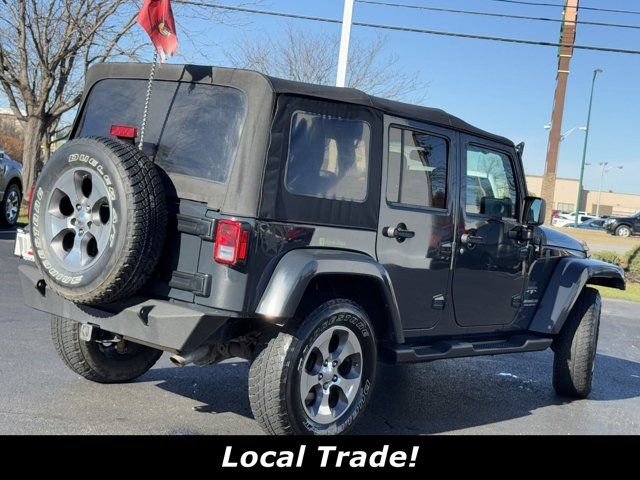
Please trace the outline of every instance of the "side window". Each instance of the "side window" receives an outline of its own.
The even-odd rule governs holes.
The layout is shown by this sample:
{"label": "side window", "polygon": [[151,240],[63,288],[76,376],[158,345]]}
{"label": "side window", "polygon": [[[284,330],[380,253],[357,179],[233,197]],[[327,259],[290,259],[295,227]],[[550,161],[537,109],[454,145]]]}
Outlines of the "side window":
{"label": "side window", "polygon": [[441,137],[411,130],[392,127],[389,132],[389,163],[387,193],[387,201],[413,206],[446,209],[446,197],[448,146],[447,141]]}
{"label": "side window", "polygon": [[512,164],[508,156],[499,152],[472,145],[467,148],[466,159],[467,163],[466,182],[466,213],[515,218],[517,214],[517,208],[518,202],[516,182]]}
{"label": "side window", "polygon": [[285,178],[285,184],[288,191],[295,194],[330,199],[364,202],[367,195],[368,165],[370,140],[370,126],[365,122],[303,112],[296,112],[292,115],[288,157]]}

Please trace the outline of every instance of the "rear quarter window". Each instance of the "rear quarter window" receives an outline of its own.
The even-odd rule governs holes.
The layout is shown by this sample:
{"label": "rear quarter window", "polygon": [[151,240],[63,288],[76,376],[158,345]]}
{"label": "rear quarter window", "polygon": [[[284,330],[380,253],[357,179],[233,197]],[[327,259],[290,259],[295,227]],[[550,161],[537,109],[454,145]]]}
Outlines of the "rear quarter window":
{"label": "rear quarter window", "polygon": [[[226,183],[235,158],[246,113],[246,98],[243,92],[230,87],[193,83],[154,81],[145,136],[145,152],[155,157],[155,163],[170,173],[196,177],[218,183]],[[127,79],[105,79],[94,85],[84,106],[77,136],[96,136],[109,137],[110,125],[124,125],[137,126],[140,133],[147,81]]]}
{"label": "rear quarter window", "polygon": [[290,138],[285,178],[286,189],[293,194],[328,199],[362,202],[366,201],[369,163],[370,127],[366,122],[298,111],[292,115],[290,130]]}

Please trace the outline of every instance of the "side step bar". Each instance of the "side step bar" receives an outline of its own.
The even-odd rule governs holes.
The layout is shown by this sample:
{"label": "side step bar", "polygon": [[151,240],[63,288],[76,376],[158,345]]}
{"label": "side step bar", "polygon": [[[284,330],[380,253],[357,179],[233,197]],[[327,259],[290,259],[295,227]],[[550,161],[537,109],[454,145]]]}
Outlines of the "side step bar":
{"label": "side step bar", "polygon": [[430,361],[434,360],[485,355],[492,355],[522,352],[539,351],[547,349],[552,344],[552,339],[533,335],[515,335],[509,338],[498,340],[466,341],[445,340],[427,345],[408,345],[404,344],[386,345],[383,352],[384,356],[393,363],[404,363]]}

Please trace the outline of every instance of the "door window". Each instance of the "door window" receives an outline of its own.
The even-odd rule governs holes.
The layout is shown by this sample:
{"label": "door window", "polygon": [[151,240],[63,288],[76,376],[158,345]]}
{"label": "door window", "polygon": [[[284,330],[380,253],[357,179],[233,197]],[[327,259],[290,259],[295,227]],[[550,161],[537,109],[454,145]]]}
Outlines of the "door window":
{"label": "door window", "polygon": [[389,176],[387,190],[387,200],[391,202],[420,207],[446,209],[448,143],[444,138],[420,132],[392,127],[389,134]]}
{"label": "door window", "polygon": [[513,167],[509,157],[502,153],[477,146],[469,146],[467,150],[466,203],[466,213],[506,218],[516,218],[518,201],[516,182]]}

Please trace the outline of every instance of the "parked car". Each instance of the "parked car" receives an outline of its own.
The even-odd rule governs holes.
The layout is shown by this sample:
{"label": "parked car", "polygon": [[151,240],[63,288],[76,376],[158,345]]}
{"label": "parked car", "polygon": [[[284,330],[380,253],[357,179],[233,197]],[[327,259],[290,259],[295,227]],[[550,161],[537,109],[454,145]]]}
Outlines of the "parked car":
{"label": "parked car", "polygon": [[[575,225],[575,213],[570,214],[560,214],[552,219],[552,225],[558,227],[563,227],[573,225]],[[598,217],[589,214],[583,213],[578,213],[578,222],[581,223],[598,218]]]}
{"label": "parked car", "polygon": [[565,227],[577,228],[581,229],[594,230],[604,230],[605,219],[598,217],[597,217],[587,220],[576,225],[575,222],[565,225]]}
{"label": "parked car", "polygon": [[543,225],[544,200],[528,196],[521,156],[523,146],[477,128],[441,110],[384,100],[356,90],[292,82],[251,71],[187,65],[160,65],[157,70],[143,150],[136,147],[150,65],[139,64],[99,64],[89,70],[82,104],[69,141],[52,155],[38,179],[31,212],[31,238],[36,264],[19,266],[25,303],[52,316],[52,341],[63,362],[77,374],[97,383],[126,382],[146,373],[166,350],[175,364],[213,364],[233,356],[249,359],[249,400],[255,419],[270,434],[334,434],[347,432],[362,415],[373,393],[378,359],[394,364],[471,356],[554,350],[553,385],[560,396],[583,398],[590,393],[600,317],[600,296],[593,284],[625,288],[622,268],[588,258],[583,246],[573,238]]}
{"label": "parked car", "polygon": [[640,211],[630,216],[624,217],[611,217],[606,220],[604,227],[607,232],[613,235],[624,237],[640,234]]}
{"label": "parked car", "polygon": [[22,165],[11,159],[7,153],[0,147],[0,198],[2,199],[0,203],[0,226],[13,227],[17,222],[19,215],[23,189],[22,178]]}

